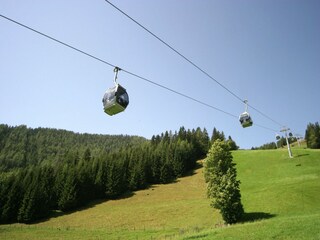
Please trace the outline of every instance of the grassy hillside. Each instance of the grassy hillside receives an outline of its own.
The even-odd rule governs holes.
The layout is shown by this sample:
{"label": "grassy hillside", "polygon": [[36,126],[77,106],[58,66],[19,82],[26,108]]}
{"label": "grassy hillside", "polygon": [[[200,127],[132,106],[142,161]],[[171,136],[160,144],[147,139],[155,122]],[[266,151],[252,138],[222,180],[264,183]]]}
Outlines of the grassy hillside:
{"label": "grassy hillside", "polygon": [[289,159],[287,149],[274,150],[246,151],[238,151],[233,154],[237,164],[238,176],[242,183],[241,186],[242,199],[246,213],[244,223],[218,229],[210,230],[186,237],[183,239],[300,239],[320,239],[320,175],[320,150],[314,150],[294,148],[293,151],[294,159]]}
{"label": "grassy hillside", "polygon": [[242,199],[246,213],[244,222],[229,227],[221,225],[221,216],[209,206],[210,202],[205,195],[205,184],[203,178],[202,168],[197,169],[192,175],[179,179],[176,183],[165,185],[155,185],[146,190],[138,191],[119,200],[106,201],[93,203],[85,209],[65,215],[58,213],[50,219],[32,225],[16,224],[0,226],[0,239],[320,239],[320,233],[320,180],[320,150],[293,149],[294,158],[289,160],[286,148],[281,150],[259,151],[236,151],[233,155],[237,164],[238,176],[242,183],[241,187]]}

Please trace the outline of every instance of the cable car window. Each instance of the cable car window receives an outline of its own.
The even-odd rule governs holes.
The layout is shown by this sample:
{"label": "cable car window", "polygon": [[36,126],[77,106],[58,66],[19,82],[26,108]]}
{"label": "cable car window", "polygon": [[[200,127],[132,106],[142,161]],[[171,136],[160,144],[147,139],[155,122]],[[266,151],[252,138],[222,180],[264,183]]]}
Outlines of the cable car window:
{"label": "cable car window", "polygon": [[245,112],[241,114],[239,118],[240,124],[241,122],[242,127],[244,127],[244,128],[252,126],[253,123],[251,118],[248,112]]}
{"label": "cable car window", "polygon": [[124,88],[123,88],[119,85],[118,89],[116,95],[117,93],[117,102],[124,107],[126,107],[129,103],[129,97],[127,93]]}

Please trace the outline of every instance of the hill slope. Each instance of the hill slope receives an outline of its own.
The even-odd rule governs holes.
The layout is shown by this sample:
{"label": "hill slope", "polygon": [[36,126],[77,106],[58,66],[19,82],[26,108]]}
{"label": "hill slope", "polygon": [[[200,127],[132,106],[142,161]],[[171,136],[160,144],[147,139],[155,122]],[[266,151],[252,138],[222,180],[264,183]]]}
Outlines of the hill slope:
{"label": "hill slope", "polygon": [[238,176],[242,183],[241,185],[242,201],[244,205],[246,213],[245,218],[245,223],[224,228],[207,231],[184,238],[187,239],[284,239],[320,239],[320,206],[319,202],[320,196],[320,150],[299,149],[297,148],[293,150],[294,159],[289,159],[288,154],[286,149],[275,150],[247,151],[238,151],[233,154],[237,164]]}
{"label": "hill slope", "polygon": [[319,202],[320,196],[320,150],[293,149],[294,159],[288,159],[286,150],[256,151],[237,151],[233,153],[237,166],[239,178],[242,182],[241,187],[242,199],[246,212],[244,223],[226,227],[221,224],[221,219],[218,213],[209,206],[210,202],[205,195],[205,184],[203,179],[202,168],[197,169],[192,175],[179,179],[176,183],[165,185],[155,185],[146,190],[137,191],[131,196],[125,196],[121,199],[93,203],[85,209],[65,215],[56,214],[56,216],[46,221],[30,225],[17,224],[0,226],[0,239],[7,239],[146,239],[320,239],[320,206]]}

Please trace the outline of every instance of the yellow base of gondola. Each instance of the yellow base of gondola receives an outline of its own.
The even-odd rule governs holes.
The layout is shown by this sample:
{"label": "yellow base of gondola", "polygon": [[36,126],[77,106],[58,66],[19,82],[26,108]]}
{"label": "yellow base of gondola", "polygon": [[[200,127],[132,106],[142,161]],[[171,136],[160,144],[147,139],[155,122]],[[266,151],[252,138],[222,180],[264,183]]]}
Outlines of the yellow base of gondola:
{"label": "yellow base of gondola", "polygon": [[117,103],[116,103],[112,105],[107,107],[107,108],[104,109],[105,113],[106,113],[111,116],[121,112],[125,110],[126,109]]}

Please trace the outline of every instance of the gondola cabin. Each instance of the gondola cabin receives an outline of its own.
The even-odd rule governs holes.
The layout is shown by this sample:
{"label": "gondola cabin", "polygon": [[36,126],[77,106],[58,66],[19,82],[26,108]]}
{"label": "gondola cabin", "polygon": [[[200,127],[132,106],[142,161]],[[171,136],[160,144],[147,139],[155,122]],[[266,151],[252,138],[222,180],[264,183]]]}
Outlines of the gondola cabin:
{"label": "gondola cabin", "polygon": [[246,112],[242,113],[239,117],[239,120],[243,128],[249,127],[253,125],[253,122],[248,112]]}
{"label": "gondola cabin", "polygon": [[277,134],[276,136],[276,140],[280,140],[281,136],[280,138],[280,135]]}
{"label": "gondola cabin", "polygon": [[106,113],[111,116],[119,113],[125,110],[129,103],[129,97],[127,93],[125,88],[118,84],[117,84],[113,87],[108,89],[104,95],[103,99],[102,100],[104,108],[105,113]]}

